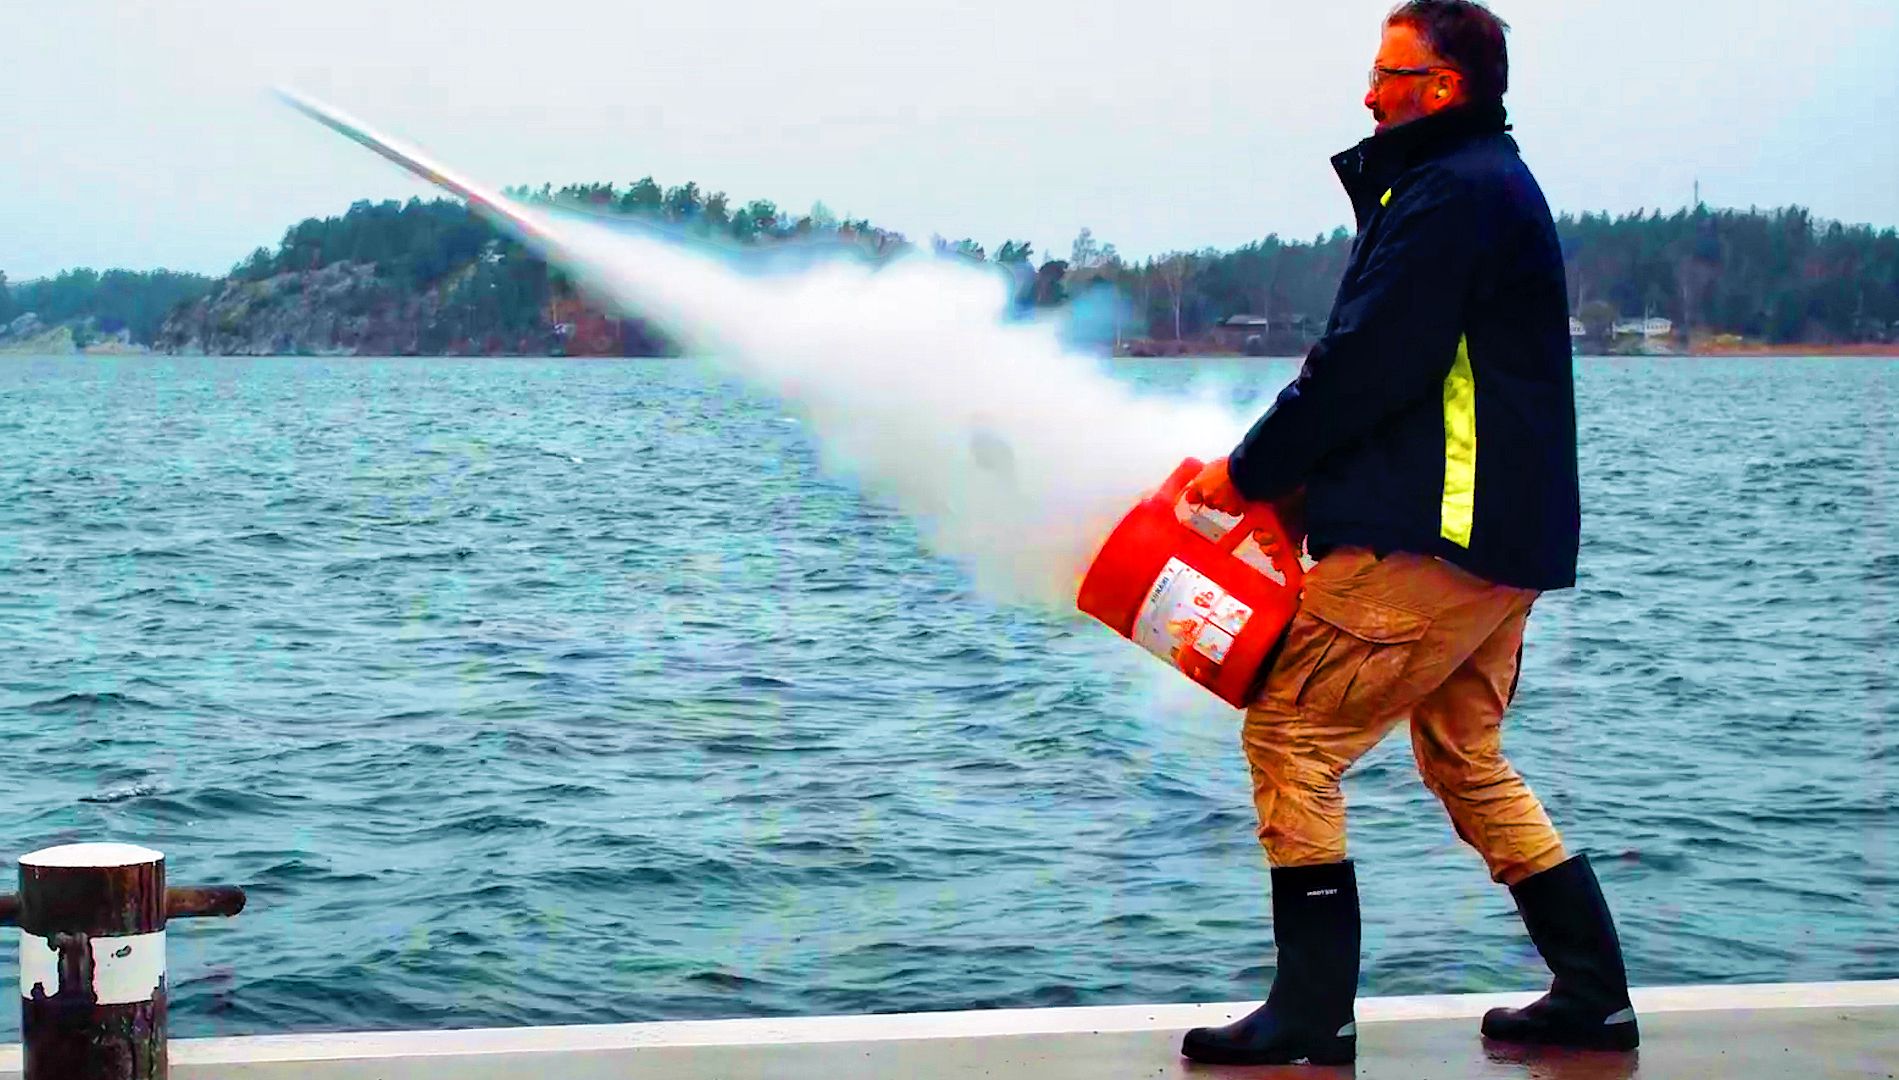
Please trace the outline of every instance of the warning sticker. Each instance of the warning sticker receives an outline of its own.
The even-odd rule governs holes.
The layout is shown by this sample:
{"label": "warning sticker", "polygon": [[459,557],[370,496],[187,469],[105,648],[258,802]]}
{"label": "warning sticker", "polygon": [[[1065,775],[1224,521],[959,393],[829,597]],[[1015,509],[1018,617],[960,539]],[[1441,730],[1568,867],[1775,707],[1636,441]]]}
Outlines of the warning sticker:
{"label": "warning sticker", "polygon": [[1226,591],[1179,559],[1170,559],[1155,581],[1135,619],[1131,637],[1138,645],[1163,658],[1177,663],[1182,646],[1190,646],[1216,662],[1223,660],[1235,634],[1245,625],[1252,609],[1227,595]]}
{"label": "warning sticker", "polygon": [[1227,595],[1216,604],[1209,618],[1212,624],[1235,636],[1243,629],[1252,613],[1252,608],[1235,598]]}
{"label": "warning sticker", "polygon": [[1194,649],[1217,664],[1224,661],[1235,637],[1210,622],[1203,626],[1194,641]]}

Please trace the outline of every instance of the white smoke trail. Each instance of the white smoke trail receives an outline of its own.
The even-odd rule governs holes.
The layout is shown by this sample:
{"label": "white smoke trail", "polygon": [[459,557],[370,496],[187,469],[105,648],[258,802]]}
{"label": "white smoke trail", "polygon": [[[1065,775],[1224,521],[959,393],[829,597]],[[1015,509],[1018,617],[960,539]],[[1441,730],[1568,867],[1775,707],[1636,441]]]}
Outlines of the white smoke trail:
{"label": "white smoke trail", "polygon": [[1006,286],[998,277],[963,261],[912,254],[877,268],[842,257],[796,273],[759,277],[737,272],[715,255],[581,221],[543,217],[554,256],[589,289],[619,311],[652,320],[687,345],[796,406],[814,429],[826,462],[919,520],[931,545],[968,566],[984,592],[1001,599],[1070,608],[1088,560],[1117,519],[1185,457],[1222,454],[1244,430],[1241,416],[1215,403],[1142,395],[1103,371],[1098,361],[1064,348],[1051,325],[1005,320]]}
{"label": "white smoke trail", "polygon": [[999,599],[1068,608],[1095,548],[1123,513],[1185,458],[1223,453],[1243,431],[1244,417],[1216,403],[1138,395],[1087,357],[1064,350],[1051,326],[1005,320],[1006,290],[999,279],[966,263],[914,255],[876,268],[841,258],[792,274],[749,276],[704,251],[515,203],[335,109],[290,90],[278,91],[285,101],[308,116],[470,201],[471,205],[512,231],[620,313],[651,320],[685,345],[794,404],[809,418],[827,462],[919,519],[932,545],[969,566],[979,586]]}

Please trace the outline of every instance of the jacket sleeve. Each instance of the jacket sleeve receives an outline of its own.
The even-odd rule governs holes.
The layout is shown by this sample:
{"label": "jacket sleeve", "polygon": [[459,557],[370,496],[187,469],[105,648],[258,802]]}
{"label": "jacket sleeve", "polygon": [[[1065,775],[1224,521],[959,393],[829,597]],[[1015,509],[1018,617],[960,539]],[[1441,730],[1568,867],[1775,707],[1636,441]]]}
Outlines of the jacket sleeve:
{"label": "jacket sleeve", "polygon": [[1320,459],[1366,435],[1390,415],[1439,390],[1455,359],[1471,278],[1483,240],[1474,191],[1447,174],[1427,174],[1391,202],[1380,233],[1358,272],[1342,286],[1324,337],[1310,350],[1298,378],[1285,388],[1230,455],[1229,470],[1234,485],[1250,500],[1276,499],[1302,486]]}

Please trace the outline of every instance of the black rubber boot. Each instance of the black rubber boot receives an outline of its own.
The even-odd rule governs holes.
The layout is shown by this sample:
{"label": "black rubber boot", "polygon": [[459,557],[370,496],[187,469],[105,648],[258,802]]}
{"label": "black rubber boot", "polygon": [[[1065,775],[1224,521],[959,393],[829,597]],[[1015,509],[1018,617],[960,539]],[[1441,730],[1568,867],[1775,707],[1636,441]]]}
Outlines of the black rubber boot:
{"label": "black rubber boot", "polygon": [[1277,968],[1267,1002],[1248,1016],[1221,1028],[1194,1028],[1185,1037],[1180,1051],[1187,1059],[1210,1064],[1291,1064],[1344,1065],[1355,1060],[1356,1037],[1353,1007],[1359,973],[1360,913],[1353,863],[1345,862],[1315,866],[1276,868],[1272,871],[1273,934],[1277,948]]}
{"label": "black rubber boot", "polygon": [[1580,855],[1517,883],[1511,890],[1530,936],[1555,977],[1550,992],[1524,1009],[1491,1009],[1482,1020],[1482,1035],[1503,1042],[1604,1050],[1633,1051],[1639,1044],[1638,1024],[1629,997],[1624,962],[1611,914],[1586,855]]}

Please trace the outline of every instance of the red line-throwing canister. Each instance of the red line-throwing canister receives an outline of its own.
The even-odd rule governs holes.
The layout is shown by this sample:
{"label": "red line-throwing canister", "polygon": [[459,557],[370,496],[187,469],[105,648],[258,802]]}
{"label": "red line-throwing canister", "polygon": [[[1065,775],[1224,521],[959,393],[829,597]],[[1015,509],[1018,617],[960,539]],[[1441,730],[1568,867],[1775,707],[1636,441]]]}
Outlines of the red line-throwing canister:
{"label": "red line-throwing canister", "polygon": [[1085,575],[1076,600],[1080,610],[1157,655],[1234,706],[1247,707],[1262,677],[1264,664],[1298,608],[1303,572],[1298,554],[1300,538],[1288,531],[1271,504],[1253,504],[1238,518],[1188,503],[1182,496],[1187,485],[1202,469],[1201,461],[1185,460],[1157,492],[1140,502],[1111,533]]}

